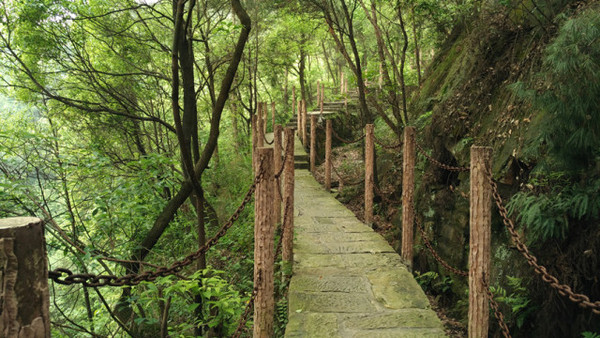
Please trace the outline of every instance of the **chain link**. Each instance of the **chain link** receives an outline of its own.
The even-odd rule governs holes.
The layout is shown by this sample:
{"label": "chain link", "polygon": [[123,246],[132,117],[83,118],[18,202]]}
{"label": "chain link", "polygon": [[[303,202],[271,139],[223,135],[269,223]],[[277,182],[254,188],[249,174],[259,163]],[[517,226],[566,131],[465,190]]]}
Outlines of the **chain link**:
{"label": "chain link", "polygon": [[228,230],[239,218],[242,212],[251,200],[257,185],[264,177],[264,173],[262,171],[255,179],[249,189],[240,205],[225,224],[221,228],[217,234],[211,238],[200,248],[195,252],[185,257],[183,260],[177,261],[169,267],[164,266],[151,271],[147,271],[136,274],[129,274],[119,277],[112,275],[98,275],[86,273],[80,274],[74,274],[71,270],[63,268],[59,268],[48,272],[48,278],[57,283],[65,285],[80,284],[90,287],[115,286],[130,286],[137,285],[143,281],[153,281],[159,277],[163,277],[175,274],[179,272],[185,267],[191,264],[217,243],[219,239],[225,235]]}
{"label": "chain link", "polygon": [[494,312],[494,315],[498,322],[499,326],[501,329],[502,333],[505,338],[512,338],[508,327],[505,321],[504,316],[500,310],[499,305],[495,299],[493,294],[491,291],[486,279],[483,277],[482,281],[487,294],[489,303],[492,308]]}
{"label": "chain link", "polygon": [[257,283],[255,284],[250,298],[240,319],[238,326],[236,330],[232,336],[232,338],[238,338],[240,337],[245,325],[248,320],[250,312],[253,308],[255,299],[258,291],[258,287],[261,283],[262,277],[261,271],[259,270],[257,279]]}
{"label": "chain link", "polygon": [[416,216],[416,212],[414,206],[411,205],[410,207],[412,210],[415,219],[415,223],[420,233],[424,243],[433,257],[443,266],[449,271],[457,275],[467,277],[469,272],[460,270],[451,266],[444,260],[443,260],[435,250],[432,245],[425,233],[424,229]]}
{"label": "chain link", "polygon": [[401,141],[397,144],[391,145],[385,144],[382,140],[378,139],[375,135],[373,135],[374,141],[383,148],[386,149],[392,150],[401,148],[403,146],[403,142]]}
{"label": "chain link", "polygon": [[347,144],[351,144],[356,143],[360,141],[366,137],[366,134],[364,134],[355,140],[350,141],[343,138],[338,135],[336,131],[332,128],[332,133],[336,138],[342,142]]}
{"label": "chain link", "polygon": [[419,152],[431,162],[438,167],[448,171],[461,172],[466,172],[470,171],[470,167],[463,167],[451,166],[440,162],[429,155],[426,152],[418,143],[416,143],[416,147]]}
{"label": "chain link", "polygon": [[498,191],[497,183],[493,179],[491,169],[488,168],[486,173],[492,188],[492,193],[495,203],[502,218],[504,224],[509,232],[512,239],[515,244],[518,251],[524,256],[528,263],[541,278],[553,288],[558,291],[560,295],[568,297],[568,299],[577,304],[581,307],[590,309],[595,314],[600,315],[600,301],[592,302],[586,295],[573,292],[572,288],[565,284],[561,284],[558,279],[547,271],[546,267],[537,263],[537,258],[530,253],[528,247],[522,242],[513,222],[508,216],[508,212]]}
{"label": "chain link", "polygon": [[344,186],[353,186],[358,185],[364,183],[364,179],[360,181],[350,183],[340,175],[336,168],[332,163],[331,167],[336,175],[337,175],[338,179],[342,182]]}
{"label": "chain link", "polygon": [[374,187],[375,193],[381,197],[383,201],[391,205],[401,205],[402,203],[402,201],[394,200],[391,199],[386,196],[385,195],[383,191],[381,191],[377,185],[374,185]]}

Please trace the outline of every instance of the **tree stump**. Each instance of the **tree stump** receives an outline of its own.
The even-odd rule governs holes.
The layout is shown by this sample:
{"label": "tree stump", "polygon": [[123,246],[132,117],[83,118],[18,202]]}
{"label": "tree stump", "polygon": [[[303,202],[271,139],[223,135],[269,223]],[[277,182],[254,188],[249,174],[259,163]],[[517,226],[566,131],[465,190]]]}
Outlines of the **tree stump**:
{"label": "tree stump", "polygon": [[50,337],[48,267],[43,223],[41,219],[30,217],[15,217],[13,218],[0,219],[0,296],[0,336],[9,338],[16,337],[30,337],[37,338]]}

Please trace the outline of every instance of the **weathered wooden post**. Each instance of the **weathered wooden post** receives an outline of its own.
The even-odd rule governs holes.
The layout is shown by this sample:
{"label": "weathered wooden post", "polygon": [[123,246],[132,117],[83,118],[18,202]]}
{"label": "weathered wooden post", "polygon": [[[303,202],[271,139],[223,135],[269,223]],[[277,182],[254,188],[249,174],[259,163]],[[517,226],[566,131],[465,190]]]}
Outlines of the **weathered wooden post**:
{"label": "weathered wooden post", "polygon": [[301,105],[301,101],[300,99],[297,103],[297,128],[296,132],[299,138],[301,137],[302,121]]}
{"label": "weathered wooden post", "polygon": [[414,181],[415,159],[415,128],[410,126],[405,128],[404,135],[403,171],[402,188],[402,234],[401,255],[406,264],[412,268],[413,254],[414,220]]}
{"label": "weathered wooden post", "polygon": [[302,126],[302,141],[304,146],[306,147],[307,143],[307,131],[306,127],[307,121],[307,111],[306,102],[303,98],[302,103],[302,117],[303,115],[302,121],[303,119]]}
{"label": "weathered wooden post", "polygon": [[324,84],[321,84],[321,94],[319,102],[320,108],[320,113],[322,114],[324,110]]}
{"label": "weathered wooden post", "polygon": [[344,94],[344,72],[340,72],[340,94]]}
{"label": "weathered wooden post", "polygon": [[274,133],[275,131],[275,102],[271,102],[271,111],[272,125],[272,129]]}
{"label": "weathered wooden post", "polygon": [[294,166],[294,136],[292,128],[285,128],[285,139],[286,149],[284,163],[284,217],[282,247],[282,259],[284,266],[284,274],[289,275],[291,272],[291,265],[293,261],[293,251],[294,211],[294,181],[295,177]]}
{"label": "weathered wooden post", "polygon": [[263,138],[267,131],[268,111],[268,106],[266,102],[263,102],[262,108],[263,108],[262,114],[263,126]]}
{"label": "weathered wooden post", "polygon": [[263,102],[259,102],[258,104],[257,117],[257,127],[256,131],[258,135],[257,136],[257,147],[263,147],[264,145],[264,132],[263,125],[264,121],[262,117]]}
{"label": "weathered wooden post", "polygon": [[274,296],[274,233],[275,228],[273,222],[273,198],[274,188],[273,148],[257,148],[258,168],[257,175],[263,174],[262,179],[256,184],[255,199],[255,225],[254,234],[255,238],[254,261],[254,285],[258,287],[254,305],[254,337],[268,338],[273,336]]}
{"label": "weathered wooden post", "polygon": [[256,173],[258,169],[257,163],[257,157],[256,150],[258,147],[258,126],[257,124],[258,118],[256,114],[252,115],[251,123],[252,145],[252,166],[254,173]]}
{"label": "weathered wooden post", "polygon": [[489,283],[490,279],[491,214],[492,198],[491,188],[487,174],[487,169],[491,167],[492,148],[488,147],[471,146],[470,179],[470,241],[469,264],[469,286],[468,337],[473,338],[488,337],[489,313],[487,292],[484,280]]}
{"label": "weathered wooden post", "polygon": [[325,153],[325,187],[327,191],[331,191],[331,168],[332,164],[331,162],[332,140],[332,122],[329,118],[326,121],[326,130]]}
{"label": "weathered wooden post", "polygon": [[317,122],[316,117],[318,117],[314,114],[310,116],[310,170],[313,174],[315,172],[316,164],[316,138]]}
{"label": "weathered wooden post", "polygon": [[372,226],[373,222],[373,213],[374,169],[374,124],[366,124],[365,149],[365,194],[364,192],[365,200],[365,205],[364,216],[365,224]]}
{"label": "weathered wooden post", "polygon": [[[274,157],[274,169],[276,174],[278,173],[283,163],[282,158],[282,126],[278,124],[274,124],[274,137],[273,141]],[[275,199],[274,208],[275,206],[274,215],[274,223],[277,224],[281,222],[281,205],[283,196],[281,194],[281,185],[282,179],[275,181]]]}
{"label": "weathered wooden post", "polygon": [[14,217],[0,220],[0,337],[50,337],[48,273],[48,265],[43,222],[40,218],[26,217]]}

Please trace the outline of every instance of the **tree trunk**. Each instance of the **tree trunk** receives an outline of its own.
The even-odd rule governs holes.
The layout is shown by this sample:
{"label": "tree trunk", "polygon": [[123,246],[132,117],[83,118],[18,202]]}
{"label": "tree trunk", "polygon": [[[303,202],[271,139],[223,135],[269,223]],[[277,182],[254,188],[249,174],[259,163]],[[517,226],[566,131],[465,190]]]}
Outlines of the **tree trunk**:
{"label": "tree trunk", "polygon": [[0,293],[2,297],[0,301],[0,336],[9,338],[26,337],[50,337],[48,273],[48,265],[43,223],[41,219],[29,217],[14,217],[0,220]]}

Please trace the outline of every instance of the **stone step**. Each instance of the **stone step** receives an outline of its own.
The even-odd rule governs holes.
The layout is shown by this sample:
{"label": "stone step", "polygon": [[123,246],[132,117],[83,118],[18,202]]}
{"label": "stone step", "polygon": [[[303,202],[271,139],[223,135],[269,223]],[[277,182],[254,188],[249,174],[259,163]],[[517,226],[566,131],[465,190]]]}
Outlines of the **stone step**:
{"label": "stone step", "polygon": [[295,169],[309,169],[309,163],[304,161],[295,161],[294,166]]}

